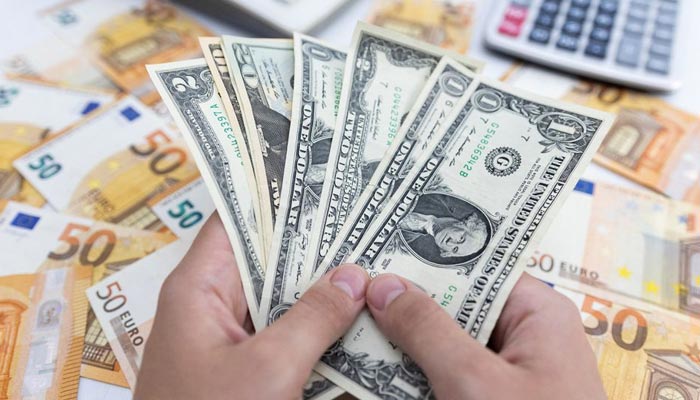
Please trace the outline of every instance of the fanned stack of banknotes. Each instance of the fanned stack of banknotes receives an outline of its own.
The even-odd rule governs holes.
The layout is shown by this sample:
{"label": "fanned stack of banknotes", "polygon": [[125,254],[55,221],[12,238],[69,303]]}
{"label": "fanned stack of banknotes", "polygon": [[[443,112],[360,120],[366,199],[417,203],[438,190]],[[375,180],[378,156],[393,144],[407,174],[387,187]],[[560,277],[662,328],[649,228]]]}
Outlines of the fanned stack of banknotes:
{"label": "fanned stack of banknotes", "polygon": [[[228,37],[201,39],[204,59],[147,66],[152,80],[182,132],[226,228],[237,259],[251,316],[257,331],[276,321],[318,277],[344,262],[358,263],[373,276],[390,271],[408,278],[432,295],[469,334],[485,344],[511,289],[524,267],[530,243],[539,237],[576,184],[614,120],[609,114],[524,93],[478,76],[479,63],[380,28],[359,23],[348,52],[303,35],[295,35],[293,41]],[[394,395],[407,398],[423,398],[432,391],[420,369],[384,339],[366,312],[324,356],[316,369],[329,380],[313,386],[319,393],[336,385],[363,399]]]}
{"label": "fanned stack of banknotes", "polygon": [[[387,272],[401,274],[425,290],[473,337],[485,344],[511,289],[524,270],[550,283],[578,305],[610,399],[643,399],[687,393],[700,378],[700,206],[649,193],[579,179],[592,157],[605,166],[667,194],[698,203],[697,177],[679,171],[695,171],[698,118],[643,95],[583,82],[555,101],[508,86],[539,88],[543,79],[523,68],[504,83],[479,76],[482,63],[375,26],[358,24],[350,47],[344,50],[305,35],[279,40],[232,37],[200,37],[202,58],[163,64],[152,63],[200,56],[194,37],[210,33],[171,9],[154,32],[137,11],[106,20],[101,35],[138,27],[146,40],[176,26],[183,33],[178,45],[143,55],[119,46],[100,48],[100,71],[111,79],[33,64],[16,80],[0,80],[0,252],[4,265],[0,279],[0,397],[75,398],[80,377],[133,388],[155,314],[160,285],[178,263],[207,217],[217,209],[231,240],[255,329],[261,330],[281,316],[317,278],[342,263],[359,263],[373,276]],[[326,352],[304,390],[304,399],[332,399],[346,391],[359,398],[427,398],[432,390],[421,370],[381,335],[365,312],[345,336]],[[46,12],[57,25],[73,29],[102,9],[95,0],[83,0]],[[88,90],[37,82],[54,76],[94,85]],[[641,151],[628,145],[632,127],[647,139]],[[649,149],[663,142],[664,157],[653,158]],[[145,81],[143,61],[163,103]],[[112,85],[138,96],[115,96]],[[615,116],[564,101],[620,114]]]}

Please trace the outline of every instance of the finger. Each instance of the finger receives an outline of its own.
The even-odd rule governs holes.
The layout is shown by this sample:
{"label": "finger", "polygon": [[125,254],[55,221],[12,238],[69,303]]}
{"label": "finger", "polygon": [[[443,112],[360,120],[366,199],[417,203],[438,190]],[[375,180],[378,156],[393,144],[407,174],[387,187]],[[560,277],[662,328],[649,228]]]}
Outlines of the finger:
{"label": "finger", "polygon": [[299,300],[296,304],[277,321],[254,338],[258,345],[273,349],[286,359],[308,372],[316,363],[324,352],[329,347],[348,330],[365,305],[365,291],[370,279],[365,270],[355,265],[345,265],[335,269],[315,283]]}
{"label": "finger", "polygon": [[468,384],[469,380],[478,381],[489,371],[495,373],[503,363],[497,356],[482,346],[465,332],[438,304],[425,293],[410,282],[392,274],[383,274],[373,280],[367,289],[367,301],[369,309],[381,331],[415,361],[421,367],[435,387],[437,397],[442,398],[440,391],[455,389],[455,380],[460,381],[459,385]]}

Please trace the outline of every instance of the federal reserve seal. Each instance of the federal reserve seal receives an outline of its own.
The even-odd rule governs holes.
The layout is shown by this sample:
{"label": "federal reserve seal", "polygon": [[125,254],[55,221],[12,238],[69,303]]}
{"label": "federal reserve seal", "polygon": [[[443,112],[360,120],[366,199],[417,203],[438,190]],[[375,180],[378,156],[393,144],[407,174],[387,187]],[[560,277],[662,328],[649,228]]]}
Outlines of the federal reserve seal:
{"label": "federal reserve seal", "polygon": [[486,169],[490,173],[495,176],[501,177],[510,175],[516,171],[521,165],[521,156],[515,149],[508,147],[500,147],[490,151],[485,160]]}

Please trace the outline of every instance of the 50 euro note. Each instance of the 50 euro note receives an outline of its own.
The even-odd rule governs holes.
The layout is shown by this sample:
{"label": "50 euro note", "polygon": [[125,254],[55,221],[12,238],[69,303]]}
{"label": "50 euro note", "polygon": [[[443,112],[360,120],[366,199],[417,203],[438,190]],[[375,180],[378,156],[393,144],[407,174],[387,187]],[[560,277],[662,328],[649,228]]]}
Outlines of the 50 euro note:
{"label": "50 euro note", "polygon": [[40,17],[53,33],[74,49],[78,50],[83,57],[87,56],[114,83],[123,90],[137,96],[148,105],[159,99],[148,78],[144,65],[148,63],[155,63],[187,58],[199,54],[198,36],[211,34],[208,30],[170,4],[163,2],[146,2],[139,0],[128,0],[115,2],[107,0],[80,0],[63,2],[41,12]]}
{"label": "50 euro note", "polygon": [[[171,233],[164,234],[130,228],[82,218],[59,214],[46,210],[38,209],[22,204],[10,202],[0,215],[0,249],[6,256],[7,267],[3,269],[2,274],[16,274],[31,273],[73,266],[90,268],[91,276],[88,285],[96,282],[175,240]],[[96,321],[91,311],[85,317],[87,328],[83,332],[85,345],[81,347],[82,361],[81,376],[119,385],[126,386],[121,370],[104,338],[100,325]]]}
{"label": "50 euro note", "polygon": [[0,397],[8,399],[77,399],[80,371],[80,363],[88,304],[84,292],[90,284],[92,268],[66,265],[32,274],[9,275],[0,277],[0,313],[3,317],[0,321],[3,343],[0,354]]}
{"label": "50 euro note", "polygon": [[654,193],[623,188],[599,182],[580,181],[572,194],[527,263],[527,271],[537,277],[560,286],[591,293],[593,289],[622,294],[628,297],[651,302],[671,310],[685,312],[700,317],[700,207],[692,204],[675,201]]}
{"label": "50 euro note", "polygon": [[98,108],[109,103],[114,99],[112,95],[103,92],[76,90],[56,85],[42,84],[24,80],[0,79],[0,198],[10,199],[38,206],[44,205],[45,200],[29,183],[22,179],[19,173],[12,166],[13,161],[48,137],[76,123],[82,118]]}
{"label": "50 euro note", "polygon": [[429,43],[461,53],[465,53],[469,48],[471,40],[471,31],[474,23],[475,5],[474,0],[376,0],[368,21],[374,25],[397,31],[423,41]]}
{"label": "50 euro note", "polygon": [[74,48],[57,37],[50,32],[45,32],[40,38],[31,41],[22,46],[20,50],[10,55],[3,55],[0,61],[0,70],[9,77],[26,79],[41,83],[58,85],[86,90],[93,90],[102,91],[115,95],[120,91],[101,70],[88,58],[83,55],[79,49]]}
{"label": "50 euro note", "polygon": [[598,362],[598,368],[608,398],[619,400],[658,399],[691,399],[699,395],[700,369],[700,320],[689,316],[676,313],[639,301],[612,293],[593,295],[556,286],[555,289],[567,297],[579,308],[586,333]]}
{"label": "50 euro note", "polygon": [[192,239],[181,239],[136,262],[127,268],[106,278],[88,289],[86,293],[96,320],[103,329],[105,339],[118,363],[129,386],[134,389],[143,354],[144,346],[150,332],[156,311],[160,288],[166,278],[177,265],[188,250]]}
{"label": "50 euro note", "polygon": [[[524,267],[530,247],[538,241],[587,166],[613,122],[612,115],[574,105],[561,103],[507,87],[501,83],[479,79],[475,91],[463,94],[470,99],[437,134],[439,138],[418,159],[410,172],[360,240],[347,260],[366,268],[371,277],[386,273],[395,273],[409,279],[428,293],[455,321],[458,325],[481,343],[486,344],[509,293]],[[324,354],[317,371],[351,393],[363,398],[424,398],[432,393],[430,385],[420,368],[391,344],[380,332],[369,314],[365,310],[343,338]]]}
{"label": "50 euro note", "polygon": [[700,123],[700,116],[691,114],[654,97],[618,87],[583,81],[562,99],[618,114],[616,123],[608,136],[601,146],[596,162],[624,176],[678,200],[683,200],[700,205]]}
{"label": "50 euro note", "polygon": [[150,199],[181,181],[189,179],[198,173],[181,137],[144,105],[133,97],[128,96],[96,112],[79,124],[51,138],[16,160],[13,165],[47,200],[55,209],[71,214],[142,229],[157,228],[160,222],[146,205]]}

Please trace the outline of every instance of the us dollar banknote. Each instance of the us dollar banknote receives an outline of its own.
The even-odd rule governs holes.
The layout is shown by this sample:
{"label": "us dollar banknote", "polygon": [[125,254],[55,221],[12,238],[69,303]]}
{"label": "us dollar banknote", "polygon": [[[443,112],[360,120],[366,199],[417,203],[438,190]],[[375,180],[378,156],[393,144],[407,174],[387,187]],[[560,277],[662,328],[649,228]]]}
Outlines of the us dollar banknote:
{"label": "us dollar banknote", "polygon": [[[373,169],[382,158],[396,136],[402,123],[442,56],[449,53],[445,50],[421,43],[416,40],[391,31],[360,23],[355,31],[343,80],[343,90],[323,188],[320,197],[318,217],[314,222],[313,233],[305,264],[305,279],[309,280],[321,261],[327,254],[331,244],[346,220],[362,190],[372,176]],[[457,59],[473,69],[478,69],[478,64],[454,54]]]}
{"label": "us dollar banknote", "polygon": [[251,148],[251,157],[255,171],[262,217],[260,223],[266,250],[271,241],[285,168],[286,151],[289,132],[293,93],[294,57],[292,40],[252,39],[224,36],[224,52],[230,72],[240,97],[244,123]]}
{"label": "us dollar banknote", "polygon": [[[246,173],[246,177],[248,181],[248,188],[253,191],[254,199],[258,199],[256,176],[251,156],[251,146],[249,140],[249,136],[245,128],[242,110],[236,88],[229,72],[226,62],[223,50],[223,42],[221,38],[217,37],[199,37],[200,43],[204,57],[212,73],[212,77],[216,87],[220,95],[229,120],[232,124],[233,132],[231,133],[238,143],[244,143],[239,148]],[[262,219],[259,201],[254,201],[253,205],[256,217],[256,221],[261,221]]]}
{"label": "us dollar banknote", "polygon": [[258,317],[264,279],[264,261],[260,248],[260,240],[255,228],[252,193],[248,188],[238,143],[232,135],[232,127],[226,116],[221,99],[214,85],[211,73],[204,58],[186,61],[146,66],[157,89],[182,132],[224,224],[236,258],[251,316],[256,328],[261,329]]}
{"label": "us dollar banknote", "polygon": [[[427,292],[464,329],[481,343],[486,343],[509,293],[519,276],[532,243],[537,241],[566,196],[571,191],[612,124],[613,118],[608,114],[575,106],[554,103],[536,96],[508,89],[500,83],[483,80],[452,122],[446,125],[434,147],[425,152],[351,254],[349,260],[366,268],[372,277],[382,273],[396,273],[410,280]],[[340,386],[361,398],[390,398],[423,399],[431,395],[430,384],[420,368],[398,350],[381,335],[369,314],[364,312],[343,338],[324,355],[318,371]]]}
{"label": "us dollar banknote", "polygon": [[307,282],[302,277],[305,255],[310,244],[311,230],[317,214],[319,198],[323,184],[338,109],[346,54],[316,39],[298,34],[294,36],[295,65],[294,100],[285,171],[282,188],[280,206],[273,237],[270,255],[270,272],[266,277],[262,307],[270,323],[291,306],[299,297]]}
{"label": "us dollar banknote", "polygon": [[438,134],[445,123],[450,123],[454,116],[466,103],[476,85],[474,73],[450,58],[444,57],[433,72],[417,101],[401,127],[397,136],[381,161],[376,162],[375,170],[368,184],[357,201],[341,231],[335,239],[328,254],[321,263],[312,280],[314,281],[329,270],[341,264],[353,250],[366,231],[399,186],[421,153],[433,145],[432,141],[442,139]]}

